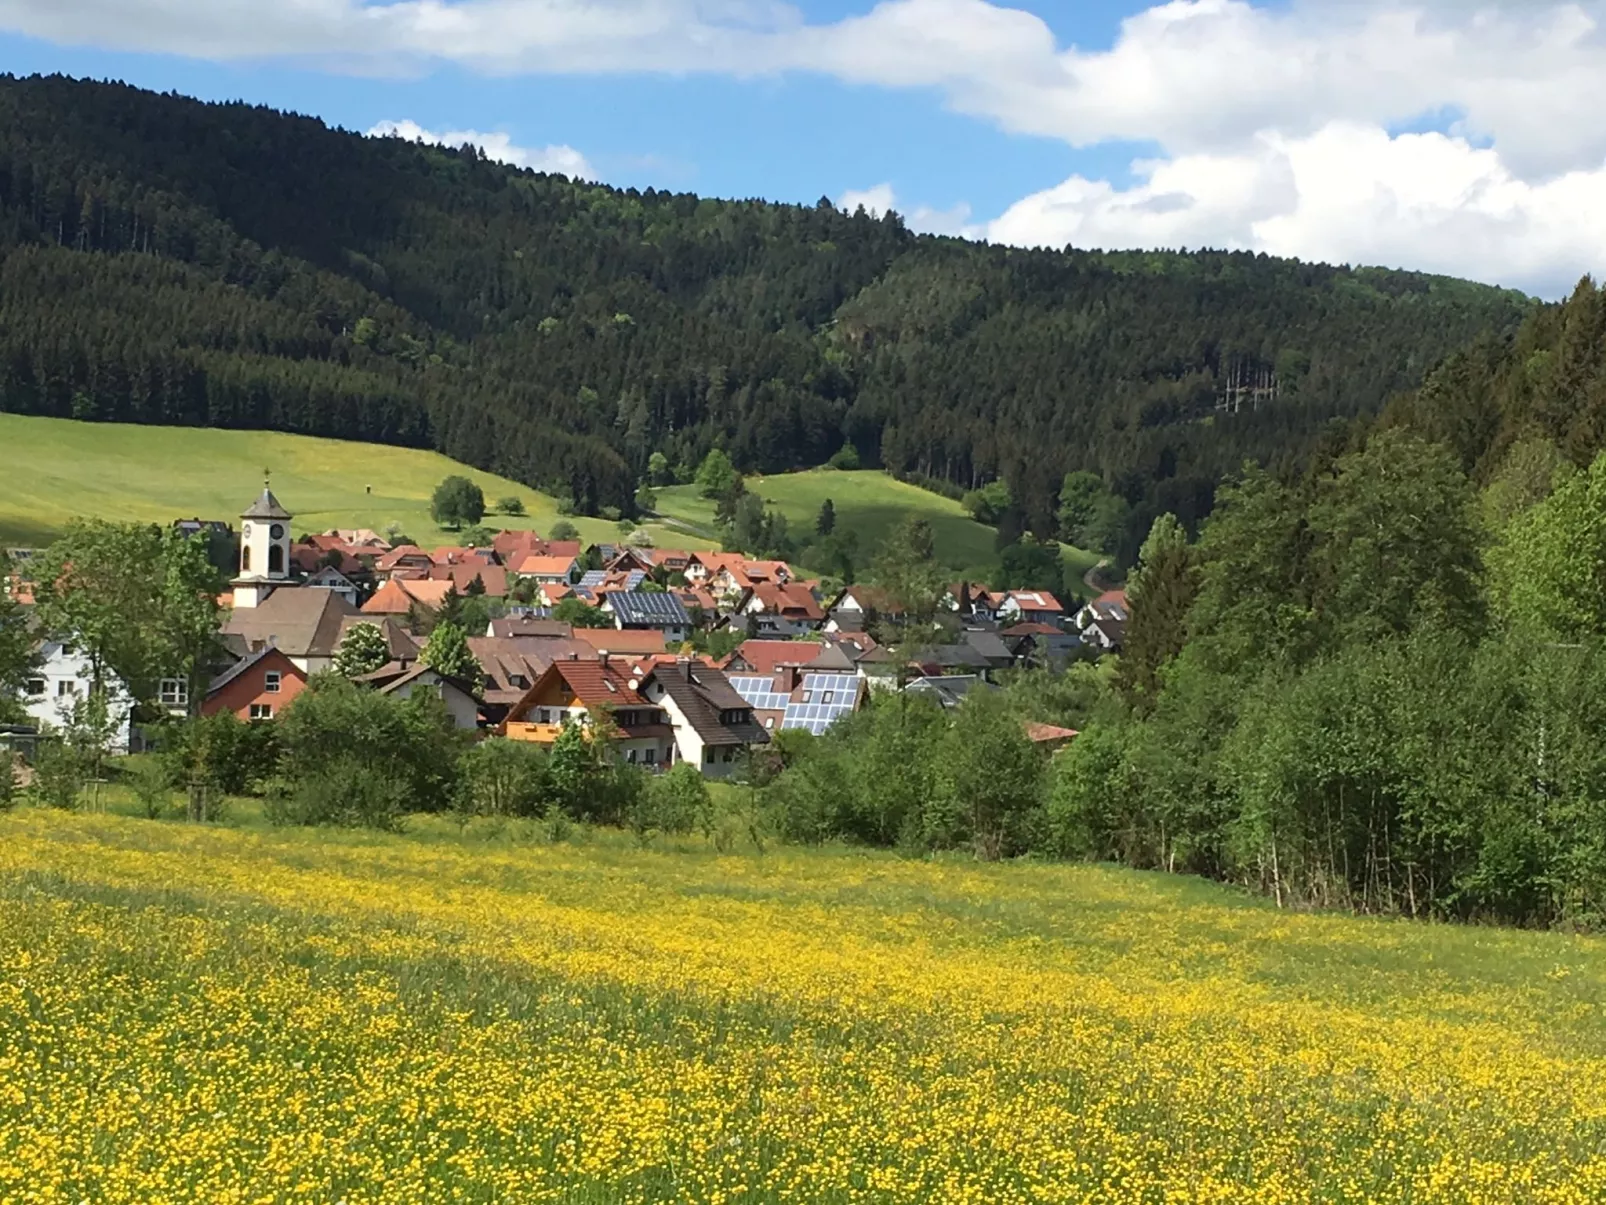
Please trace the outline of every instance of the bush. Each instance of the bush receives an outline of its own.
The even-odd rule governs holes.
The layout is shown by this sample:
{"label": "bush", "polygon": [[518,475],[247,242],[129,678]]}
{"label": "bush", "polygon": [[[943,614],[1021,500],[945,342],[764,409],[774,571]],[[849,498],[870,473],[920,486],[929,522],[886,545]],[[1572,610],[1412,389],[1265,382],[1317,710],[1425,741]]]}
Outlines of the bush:
{"label": "bush", "polygon": [[277,729],[273,723],[248,724],[229,711],[166,725],[160,735],[158,757],[170,787],[204,789],[222,795],[243,795],[274,773],[278,755]]}
{"label": "bush", "polygon": [[150,819],[160,819],[170,808],[173,801],[172,783],[168,769],[157,757],[142,757],[127,760],[123,767],[123,778],[144,815]]}
{"label": "bush", "polygon": [[7,812],[16,806],[18,793],[18,779],[14,754],[8,748],[0,748],[0,812]]}
{"label": "bush", "polygon": [[711,831],[714,819],[712,797],[698,767],[683,761],[649,782],[641,797],[640,805],[632,819],[632,825],[638,832],[655,830],[680,835],[700,829],[706,834]]}
{"label": "bush", "polygon": [[861,460],[858,450],[855,445],[850,442],[844,444],[827,462],[829,468],[845,471],[858,470],[861,466]]}
{"label": "bush", "polygon": [[336,675],[325,673],[315,675],[277,723],[284,784],[271,802],[270,817],[282,823],[353,825],[393,829],[404,812],[442,810],[452,802],[456,786],[459,753],[464,743],[439,697],[421,692],[404,701],[363,689]]}
{"label": "bush", "polygon": [[34,798],[44,805],[62,810],[75,810],[87,778],[87,768],[78,753],[62,740],[41,740],[37,747],[30,791]]}
{"label": "bush", "polygon": [[[565,519],[561,519],[551,525],[547,537],[548,541],[576,541],[580,539],[579,529],[571,522]],[[574,513],[571,511],[563,513]]]}
{"label": "bush", "polygon": [[507,496],[498,500],[497,508],[500,513],[507,516],[521,516],[525,514],[525,507],[522,499],[516,496]]}
{"label": "bush", "polygon": [[554,796],[546,751],[535,745],[503,739],[488,739],[470,748],[459,761],[459,778],[453,804],[462,816],[504,816],[532,817],[543,815]]}
{"label": "bush", "polygon": [[270,822],[280,825],[314,825],[399,831],[411,803],[405,778],[397,777],[359,756],[345,755],[319,766],[316,772],[281,781],[268,795],[265,810]]}

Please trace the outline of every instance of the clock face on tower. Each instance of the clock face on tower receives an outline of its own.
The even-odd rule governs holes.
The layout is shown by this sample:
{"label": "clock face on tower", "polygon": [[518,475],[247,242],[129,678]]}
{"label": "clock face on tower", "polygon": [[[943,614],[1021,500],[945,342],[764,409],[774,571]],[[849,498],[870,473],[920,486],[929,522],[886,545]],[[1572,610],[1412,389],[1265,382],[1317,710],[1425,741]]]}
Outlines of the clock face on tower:
{"label": "clock face on tower", "polygon": [[248,522],[243,524],[242,529],[242,535],[247,538],[251,536],[252,532],[252,525]]}
{"label": "clock face on tower", "polygon": [[272,525],[270,532],[271,538],[276,540],[282,538],[284,534],[284,529],[282,525],[277,523]]}

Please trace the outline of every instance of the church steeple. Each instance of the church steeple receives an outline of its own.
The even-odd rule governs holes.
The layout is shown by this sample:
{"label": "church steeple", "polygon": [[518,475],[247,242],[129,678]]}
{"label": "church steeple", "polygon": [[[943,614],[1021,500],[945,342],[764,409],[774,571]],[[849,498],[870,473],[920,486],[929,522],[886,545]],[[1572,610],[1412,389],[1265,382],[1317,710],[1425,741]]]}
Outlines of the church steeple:
{"label": "church steeple", "polygon": [[289,584],[291,539],[289,524],[293,515],[275,498],[265,474],[263,493],[241,514],[240,572],[235,584],[235,607],[254,607],[264,600],[276,586]]}

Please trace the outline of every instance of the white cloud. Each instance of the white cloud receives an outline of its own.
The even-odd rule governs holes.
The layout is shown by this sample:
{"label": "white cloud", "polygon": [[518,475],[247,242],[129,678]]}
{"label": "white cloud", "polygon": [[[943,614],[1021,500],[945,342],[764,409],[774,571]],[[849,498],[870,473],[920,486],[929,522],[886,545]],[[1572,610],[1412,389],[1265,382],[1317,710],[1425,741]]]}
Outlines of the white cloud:
{"label": "white cloud", "polygon": [[447,147],[476,146],[489,158],[515,166],[540,172],[561,174],[577,179],[594,180],[599,177],[583,154],[569,145],[550,145],[539,148],[527,148],[514,145],[506,132],[486,133],[473,130],[448,131],[439,133],[429,130],[410,120],[388,121],[378,123],[367,131],[369,137],[393,136]]}
{"label": "white cloud", "polygon": [[1401,266],[1465,276],[1554,296],[1568,290],[1585,271],[1606,265],[1606,164],[1530,184],[1517,177],[1496,152],[1438,133],[1391,136],[1381,129],[1356,123],[1332,123],[1311,135],[1292,138],[1268,133],[1237,154],[1200,153],[1135,166],[1143,180],[1128,190],[1078,177],[1020,201],[987,227],[988,238],[1021,245],[1128,247],[1218,246],[1324,261]]}

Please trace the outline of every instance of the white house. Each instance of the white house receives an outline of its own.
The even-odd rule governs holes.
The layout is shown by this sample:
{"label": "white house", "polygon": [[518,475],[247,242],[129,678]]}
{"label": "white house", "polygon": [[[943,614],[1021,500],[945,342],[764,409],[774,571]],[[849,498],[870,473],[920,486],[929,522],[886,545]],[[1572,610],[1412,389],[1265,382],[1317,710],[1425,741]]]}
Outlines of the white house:
{"label": "white house", "polygon": [[[22,702],[31,722],[60,729],[69,722],[74,706],[88,697],[92,682],[92,664],[88,656],[69,643],[47,639],[37,648],[38,666],[25,681]],[[111,733],[107,748],[113,753],[126,753],[130,746],[134,701],[122,682],[114,677],[107,677],[106,686]]]}
{"label": "white house", "polygon": [[752,747],[769,743],[768,735],[755,719],[752,705],[733,688],[723,671],[685,658],[674,664],[657,664],[640,684],[640,695],[663,709],[672,728],[676,760],[696,765],[705,778],[727,778],[740,768]]}

